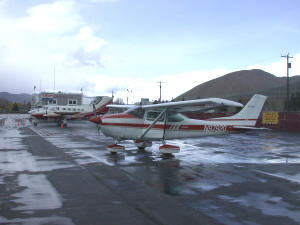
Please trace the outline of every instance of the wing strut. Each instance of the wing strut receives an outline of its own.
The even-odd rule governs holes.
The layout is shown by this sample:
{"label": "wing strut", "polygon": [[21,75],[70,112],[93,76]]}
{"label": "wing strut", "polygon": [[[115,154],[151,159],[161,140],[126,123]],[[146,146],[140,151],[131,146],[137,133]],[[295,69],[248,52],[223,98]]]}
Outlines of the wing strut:
{"label": "wing strut", "polygon": [[157,122],[166,112],[167,110],[167,108],[163,110],[152,123],[144,132],[140,137],[139,139],[143,139],[144,137],[150,130]]}
{"label": "wing strut", "polygon": [[164,125],[163,136],[162,139],[164,143],[165,140],[165,136],[167,121],[167,110],[166,108],[164,120]]}

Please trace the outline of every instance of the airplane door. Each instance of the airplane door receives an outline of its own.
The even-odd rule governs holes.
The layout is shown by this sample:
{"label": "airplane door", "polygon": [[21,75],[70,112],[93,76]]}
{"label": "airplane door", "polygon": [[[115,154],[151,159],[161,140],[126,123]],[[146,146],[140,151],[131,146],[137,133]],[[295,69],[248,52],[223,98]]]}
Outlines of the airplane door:
{"label": "airplane door", "polygon": [[[154,125],[146,134],[144,137],[146,139],[162,139],[164,134],[164,116],[161,116],[161,117]],[[153,123],[161,113],[161,111],[157,111],[149,110],[150,111],[146,111],[144,115],[144,124],[143,133],[146,132],[147,128],[153,124]]]}

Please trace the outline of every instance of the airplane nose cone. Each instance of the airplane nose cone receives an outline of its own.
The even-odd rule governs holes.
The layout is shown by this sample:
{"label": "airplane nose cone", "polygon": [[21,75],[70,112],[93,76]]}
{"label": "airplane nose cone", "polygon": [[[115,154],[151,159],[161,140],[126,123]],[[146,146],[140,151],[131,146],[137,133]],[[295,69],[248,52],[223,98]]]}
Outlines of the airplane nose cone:
{"label": "airplane nose cone", "polygon": [[94,117],[89,119],[89,121],[97,124],[102,124],[102,121],[100,116],[96,117]]}

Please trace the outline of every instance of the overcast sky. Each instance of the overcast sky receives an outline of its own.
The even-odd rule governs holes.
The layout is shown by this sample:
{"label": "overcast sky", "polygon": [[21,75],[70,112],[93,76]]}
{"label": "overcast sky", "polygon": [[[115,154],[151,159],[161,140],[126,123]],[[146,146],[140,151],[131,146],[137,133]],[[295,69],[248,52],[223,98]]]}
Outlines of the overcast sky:
{"label": "overcast sky", "polygon": [[54,90],[54,69],[55,71],[55,89],[63,91],[78,91],[82,88],[87,95],[111,95],[112,89],[117,97],[126,98],[129,94],[129,102],[142,98],[159,99],[159,81],[162,81],[162,99],[171,99],[199,84],[233,71],[247,69],[259,68],[278,76],[286,76],[286,61],[280,55],[290,53],[293,57],[290,75],[300,75],[300,0],[210,0],[99,0],[0,0],[0,90],[15,93],[32,93],[34,85],[38,90]]}

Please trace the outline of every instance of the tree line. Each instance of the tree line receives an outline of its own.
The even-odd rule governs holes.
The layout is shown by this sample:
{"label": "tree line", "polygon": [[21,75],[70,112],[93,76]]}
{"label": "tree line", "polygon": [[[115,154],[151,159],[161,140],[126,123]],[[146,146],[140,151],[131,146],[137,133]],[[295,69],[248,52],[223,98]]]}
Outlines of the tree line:
{"label": "tree line", "polygon": [[294,92],[293,94],[292,92],[289,103],[288,105],[286,100],[285,102],[285,109],[289,111],[299,111],[300,109],[300,92]]}
{"label": "tree line", "polygon": [[0,99],[0,113],[26,113],[30,110],[31,106],[31,103],[29,102],[20,103],[16,102],[11,102],[5,99]]}

